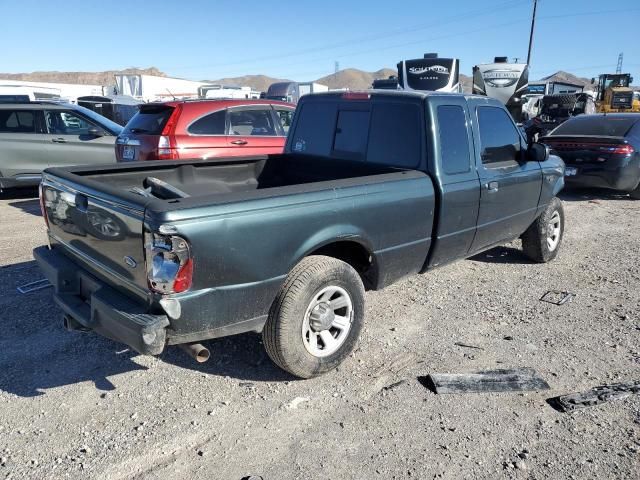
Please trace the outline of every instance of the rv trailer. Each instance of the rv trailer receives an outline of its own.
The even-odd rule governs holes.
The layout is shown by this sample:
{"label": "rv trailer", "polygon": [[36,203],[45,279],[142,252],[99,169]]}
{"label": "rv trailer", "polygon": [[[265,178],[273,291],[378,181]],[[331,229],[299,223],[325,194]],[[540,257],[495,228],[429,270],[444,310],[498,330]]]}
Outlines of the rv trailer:
{"label": "rv trailer", "polygon": [[522,114],[522,103],[521,98],[522,94],[526,93],[528,88],[528,65],[521,63],[508,63],[507,57],[495,57],[494,63],[477,65],[473,67],[473,93],[475,94],[488,96],[496,99],[503,103],[507,108],[516,122],[520,122]]}
{"label": "rv trailer", "polygon": [[446,92],[463,92],[459,80],[459,59],[455,58],[438,58],[438,53],[426,53],[422,59],[401,60],[397,65],[398,73],[398,85],[401,90],[439,91]]}

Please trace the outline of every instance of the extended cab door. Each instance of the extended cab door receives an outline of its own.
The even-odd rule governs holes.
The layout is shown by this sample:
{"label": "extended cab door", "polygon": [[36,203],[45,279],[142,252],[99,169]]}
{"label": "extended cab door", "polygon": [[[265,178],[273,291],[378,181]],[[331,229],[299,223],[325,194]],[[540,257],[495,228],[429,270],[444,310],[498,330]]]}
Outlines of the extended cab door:
{"label": "extended cab door", "polygon": [[[103,127],[93,122],[79,113],[72,110],[65,110],[51,109],[44,112],[45,120],[49,142],[49,166],[55,167],[92,164],[115,163],[115,136],[106,131]],[[89,132],[94,127],[105,134],[100,136]]]}
{"label": "extended cab door", "polygon": [[432,176],[441,196],[433,247],[428,262],[429,267],[440,265],[466,256],[471,247],[475,236],[480,200],[480,182],[476,166],[471,125],[467,103],[463,97],[433,97],[428,100],[428,116],[433,134],[427,137],[432,139],[429,146],[429,170],[436,174]]}
{"label": "extended cab door", "polygon": [[271,105],[253,105],[249,106],[233,107],[228,109],[228,145],[233,151],[232,155],[238,155],[236,149],[243,149],[243,155],[254,155],[282,153],[285,141],[285,137],[282,132],[282,127],[278,124]]}
{"label": "extended cab door", "polygon": [[481,99],[468,99],[470,109],[475,110],[474,131],[476,142],[476,160],[481,186],[480,204],[476,237],[471,250],[476,251],[518,236],[523,233],[534,220],[541,191],[542,177],[541,167],[538,162],[526,161],[526,144],[510,115],[504,108]]}

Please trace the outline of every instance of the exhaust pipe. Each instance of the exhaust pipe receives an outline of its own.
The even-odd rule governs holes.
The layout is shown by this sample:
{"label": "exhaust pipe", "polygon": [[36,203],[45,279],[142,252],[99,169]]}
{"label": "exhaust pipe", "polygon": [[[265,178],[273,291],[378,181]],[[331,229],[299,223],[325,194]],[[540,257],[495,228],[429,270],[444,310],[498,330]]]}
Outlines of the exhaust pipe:
{"label": "exhaust pipe", "polygon": [[200,343],[187,343],[177,345],[182,349],[194,359],[199,363],[203,363],[209,360],[210,356],[210,351]]}

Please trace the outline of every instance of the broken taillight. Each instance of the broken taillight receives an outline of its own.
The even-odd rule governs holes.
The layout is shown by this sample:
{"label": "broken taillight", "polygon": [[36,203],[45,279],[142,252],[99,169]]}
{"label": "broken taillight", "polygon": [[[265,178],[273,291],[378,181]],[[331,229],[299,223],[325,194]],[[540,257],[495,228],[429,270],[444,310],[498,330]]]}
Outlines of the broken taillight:
{"label": "broken taillight", "polygon": [[145,255],[148,285],[152,291],[163,294],[180,293],[188,290],[192,286],[193,264],[190,248],[187,241],[181,237],[174,235],[166,235],[147,232],[145,236]]}

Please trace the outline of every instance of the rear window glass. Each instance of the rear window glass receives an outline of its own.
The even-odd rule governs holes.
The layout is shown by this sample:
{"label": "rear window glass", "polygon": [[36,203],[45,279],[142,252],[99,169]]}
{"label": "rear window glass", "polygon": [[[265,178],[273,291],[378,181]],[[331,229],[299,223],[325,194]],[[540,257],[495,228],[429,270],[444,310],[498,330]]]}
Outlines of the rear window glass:
{"label": "rear window glass", "polygon": [[324,156],[365,159],[369,162],[405,168],[417,167],[421,157],[422,127],[420,109],[416,104],[386,103],[371,104],[371,111],[345,109],[346,106],[329,103],[310,103],[303,104],[300,111],[298,123],[292,139],[291,148],[293,152]]}
{"label": "rear window glass", "polygon": [[569,119],[553,131],[550,135],[589,135],[616,136],[620,137],[624,136],[638,120],[633,118],[617,117],[609,115],[605,116],[597,115],[590,115],[588,116],[580,116]]}
{"label": "rear window glass", "polygon": [[135,133],[156,135],[160,135],[174,108],[169,106],[162,105],[160,106],[144,106],[140,107],[140,111],[128,122],[125,128],[125,133]]}
{"label": "rear window glass", "polygon": [[334,150],[338,151],[364,155],[366,147],[369,122],[369,112],[365,111],[357,111],[341,110],[338,114],[337,126],[335,131]]}
{"label": "rear window glass", "polygon": [[32,110],[26,110],[22,111],[18,110],[0,110],[0,132],[9,133],[35,133],[36,126],[35,123],[35,112]]}
{"label": "rear window glass", "polygon": [[333,103],[320,103],[310,102],[302,105],[294,135],[291,142],[291,149],[293,152],[321,156],[329,156],[331,152],[333,144],[333,133],[335,129],[336,115],[337,106]]}
{"label": "rear window glass", "polygon": [[375,163],[405,168],[414,168],[418,166],[421,158],[422,128],[420,109],[416,104],[382,103],[372,105],[371,121],[367,154],[367,161]]}
{"label": "rear window glass", "polygon": [[201,135],[225,135],[225,123],[226,111],[222,110],[207,115],[197,120],[189,126],[188,131],[190,134]]}

